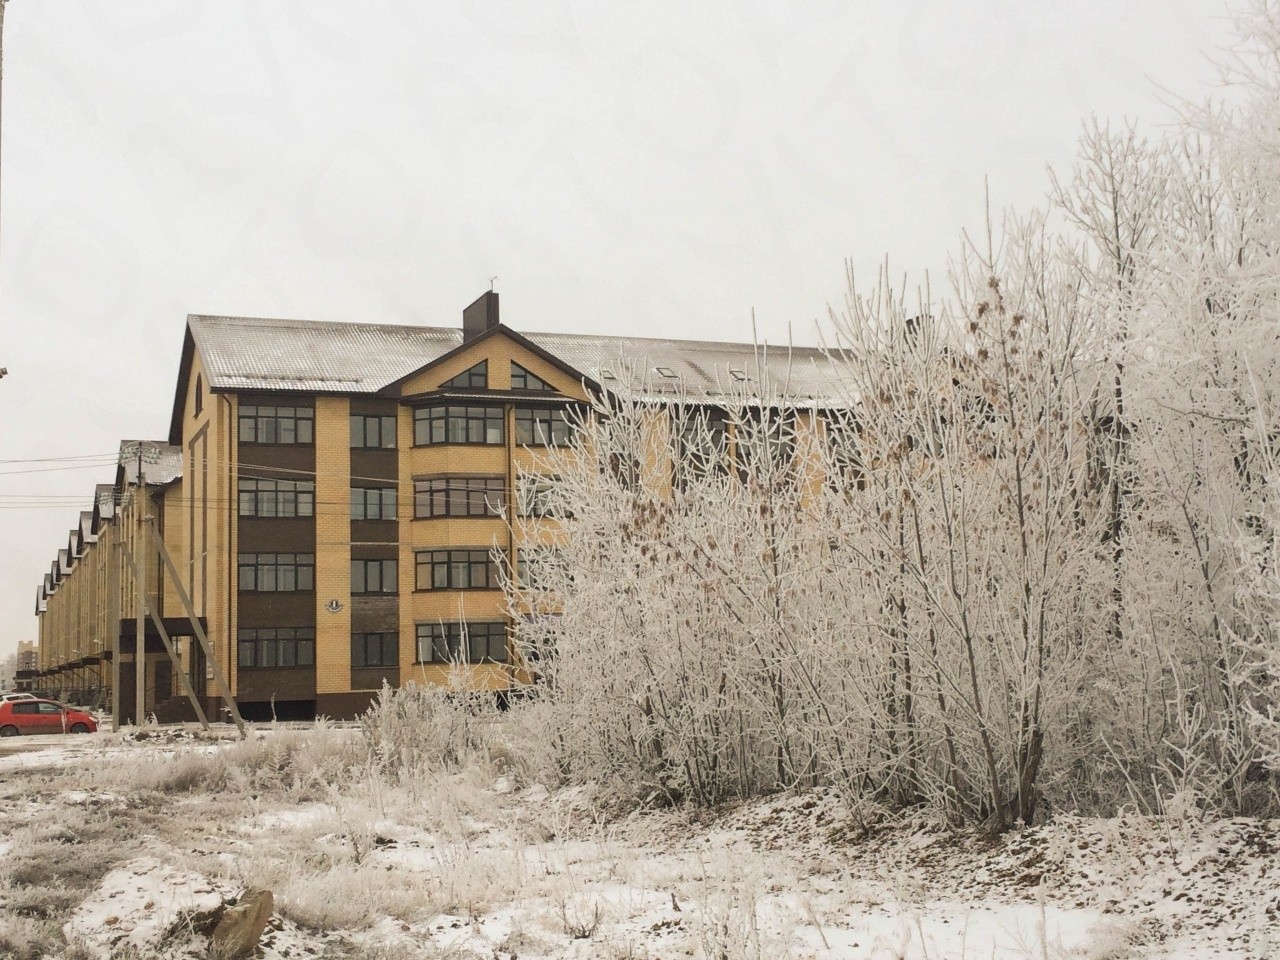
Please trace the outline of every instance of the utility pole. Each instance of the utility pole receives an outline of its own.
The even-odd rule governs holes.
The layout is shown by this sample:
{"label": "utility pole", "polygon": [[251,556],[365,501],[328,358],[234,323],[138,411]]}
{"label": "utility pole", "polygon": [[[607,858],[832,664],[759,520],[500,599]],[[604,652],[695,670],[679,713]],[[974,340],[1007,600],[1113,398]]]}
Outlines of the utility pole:
{"label": "utility pole", "polygon": [[147,579],[148,553],[146,547],[147,531],[143,515],[145,494],[142,441],[138,441],[136,453],[136,475],[134,497],[134,520],[136,544],[135,555],[139,558],[135,578],[137,583],[135,663],[135,702],[134,721],[136,726],[141,726],[145,717],[145,697],[146,663],[145,648],[147,609]]}
{"label": "utility pole", "polygon": [[[2,93],[3,75],[3,36],[4,16],[7,0],[0,0],[0,116],[2,116],[2,111],[3,97]],[[7,373],[7,369],[0,367],[0,379]],[[2,159],[2,150],[0,150],[0,159]]]}

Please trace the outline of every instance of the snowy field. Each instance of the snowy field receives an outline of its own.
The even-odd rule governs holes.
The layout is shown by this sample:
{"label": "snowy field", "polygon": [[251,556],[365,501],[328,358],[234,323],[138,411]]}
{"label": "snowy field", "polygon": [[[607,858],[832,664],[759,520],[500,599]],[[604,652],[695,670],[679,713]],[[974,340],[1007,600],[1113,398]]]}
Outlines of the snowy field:
{"label": "snowy field", "polygon": [[270,889],[276,906],[257,955],[270,958],[632,958],[900,958],[948,960],[959,958],[1280,958],[1280,822],[1243,820],[1204,824],[1186,818],[1072,819],[994,839],[911,818],[859,830],[826,793],[786,794],[710,814],[674,810],[624,811],[581,788],[552,790],[521,775],[519,765],[498,749],[452,770],[405,779],[384,776],[363,756],[359,729],[257,729],[247,743],[167,729],[135,740],[107,733],[61,740],[49,749],[0,757],[0,957],[211,957],[206,920],[211,910],[249,889]]}

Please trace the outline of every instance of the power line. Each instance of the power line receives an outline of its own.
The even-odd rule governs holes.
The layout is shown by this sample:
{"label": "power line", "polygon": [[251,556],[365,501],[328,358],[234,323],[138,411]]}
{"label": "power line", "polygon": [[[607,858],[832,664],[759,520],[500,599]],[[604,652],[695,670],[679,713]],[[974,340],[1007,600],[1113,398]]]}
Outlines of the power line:
{"label": "power line", "polygon": [[52,472],[93,468],[98,468],[110,465],[115,465],[114,457],[112,460],[100,462],[85,463],[63,466],[1,471],[0,476]]}
{"label": "power line", "polygon": [[90,460],[100,461],[106,459],[116,460],[117,453],[103,453],[26,459],[0,459],[0,464],[18,464],[60,462],[67,461]]}

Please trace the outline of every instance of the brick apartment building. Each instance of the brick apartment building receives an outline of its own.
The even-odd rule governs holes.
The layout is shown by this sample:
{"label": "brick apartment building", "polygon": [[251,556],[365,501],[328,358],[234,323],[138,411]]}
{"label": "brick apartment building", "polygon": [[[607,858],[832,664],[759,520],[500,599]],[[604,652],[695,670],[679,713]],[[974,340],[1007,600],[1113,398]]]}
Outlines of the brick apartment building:
{"label": "brick apartment building", "polygon": [[30,692],[37,672],[39,668],[37,643],[29,641],[19,641],[15,663],[15,690],[22,692]]}
{"label": "brick apartment building", "polygon": [[[114,485],[103,485],[37,592],[42,683],[59,690],[109,687],[117,635],[123,676],[131,678],[136,650],[136,585],[124,554],[134,555],[140,506],[156,518],[194,612],[246,718],[354,717],[385,683],[447,682],[452,662],[464,660],[471,686],[501,692],[528,680],[510,649],[509,627],[491,549],[515,558],[520,547],[502,514],[530,501],[546,447],[569,441],[568,411],[618,387],[625,370],[648,383],[654,396],[716,398],[744,381],[786,382],[790,396],[814,400],[831,390],[830,362],[820,350],[795,348],[764,357],[751,345],[563,334],[518,333],[499,322],[497,293],[486,293],[464,311],[461,329],[198,316],[188,317],[167,443],[148,443],[141,477],[126,444]],[[208,711],[216,713],[218,691],[178,592],[157,556],[149,556],[149,598]],[[187,712],[157,627],[149,619],[142,646],[147,662],[145,712],[176,720]],[[131,716],[132,679],[120,693]]]}

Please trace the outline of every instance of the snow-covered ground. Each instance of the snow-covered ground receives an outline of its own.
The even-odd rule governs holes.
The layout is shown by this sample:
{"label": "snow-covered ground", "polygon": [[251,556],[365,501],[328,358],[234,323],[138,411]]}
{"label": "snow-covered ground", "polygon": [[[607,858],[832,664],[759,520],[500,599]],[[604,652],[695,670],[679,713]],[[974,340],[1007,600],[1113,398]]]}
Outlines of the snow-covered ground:
{"label": "snow-covered ground", "polygon": [[268,958],[650,958],[946,958],[1280,958],[1280,822],[1134,818],[1070,819],[997,838],[952,831],[921,816],[860,830],[827,793],[785,794],[713,813],[667,810],[619,814],[585,788],[552,790],[524,780],[500,759],[404,783],[348,767],[359,747],[359,731],[323,729],[256,732],[248,745],[164,733],[133,741],[109,734],[67,739],[46,750],[0,758],[0,957],[206,957],[208,911],[250,887],[272,890],[276,909],[259,951]]}

